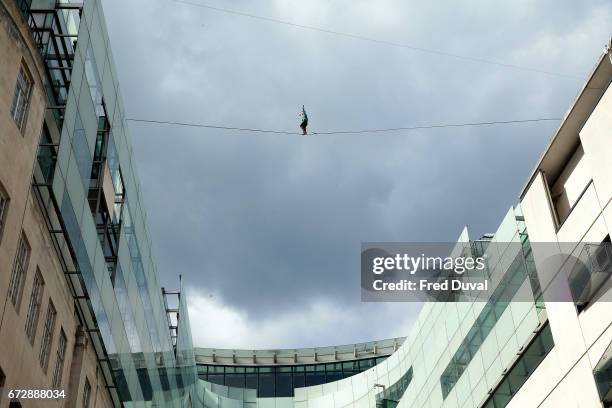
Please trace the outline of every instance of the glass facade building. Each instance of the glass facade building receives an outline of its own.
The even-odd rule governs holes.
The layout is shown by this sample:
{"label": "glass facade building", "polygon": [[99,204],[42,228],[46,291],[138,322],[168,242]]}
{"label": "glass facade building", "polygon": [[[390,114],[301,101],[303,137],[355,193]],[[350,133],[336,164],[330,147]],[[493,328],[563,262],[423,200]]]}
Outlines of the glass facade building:
{"label": "glass facade building", "polygon": [[[487,300],[464,292],[454,294],[455,302],[426,302],[408,337],[343,346],[288,350],[233,350],[196,348],[193,344],[184,288],[174,291],[161,288],[108,34],[100,0],[2,0],[1,21],[25,27],[38,55],[29,62],[41,67],[44,78],[37,78],[37,70],[24,68],[24,61],[14,65],[15,91],[1,88],[0,100],[10,100],[10,124],[15,135],[31,134],[37,91],[42,83],[45,102],[39,140],[33,162],[31,190],[37,205],[36,229],[48,240],[41,243],[22,221],[21,228],[12,228],[11,262],[0,263],[8,272],[0,284],[6,286],[7,301],[2,320],[25,317],[23,337],[37,345],[34,360],[39,382],[63,387],[65,373],[70,367],[69,384],[80,384],[80,402],[73,396],[70,404],[121,407],[346,408],[385,407],[470,408],[612,406],[612,330],[610,313],[612,264],[609,227],[612,223],[612,144],[610,140],[612,103],[612,43],[601,58],[522,192],[519,205],[510,208],[494,234],[473,241],[465,227],[453,252],[484,256],[492,290]],[[554,279],[542,275],[541,263],[552,255],[536,244],[544,241],[582,261],[583,268],[562,267]],[[2,228],[14,222],[15,188],[4,188],[4,174],[0,174],[0,250],[6,252]],[[87,360],[75,360],[79,350],[93,351],[95,374],[81,378],[71,370]],[[39,253],[48,242],[63,279],[60,289]],[[0,387],[16,376],[0,367]],[[23,361],[12,360],[3,352],[1,363],[17,368]],[[9,14],[13,7],[20,12],[19,22]],[[30,303],[19,311],[24,296]],[[550,294],[565,294],[562,302]],[[109,398],[96,396],[102,388]]]}
{"label": "glass facade building", "polygon": [[329,363],[323,363],[304,365],[256,366],[245,366],[201,365],[197,366],[198,375],[200,379],[215,384],[238,388],[255,389],[258,397],[294,397],[294,388],[299,388],[329,383],[350,377],[371,368],[385,360],[387,357],[377,357],[364,359]]}
{"label": "glass facade building", "polygon": [[390,339],[354,344],[312,348],[273,350],[240,350],[195,348],[195,358],[199,379],[213,386],[224,386],[229,388],[250,390],[258,398],[279,398],[294,397],[295,389],[331,383],[362,373],[383,362],[401,346],[405,338]]}

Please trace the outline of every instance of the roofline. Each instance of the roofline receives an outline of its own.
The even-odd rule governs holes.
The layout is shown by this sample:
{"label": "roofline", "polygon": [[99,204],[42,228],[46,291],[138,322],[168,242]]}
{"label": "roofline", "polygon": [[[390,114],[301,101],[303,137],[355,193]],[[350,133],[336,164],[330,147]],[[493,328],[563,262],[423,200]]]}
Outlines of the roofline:
{"label": "roofline", "polygon": [[407,337],[392,338],[360,343],[321,347],[286,349],[261,349],[257,350],[245,349],[223,349],[194,347],[194,353],[197,361],[199,356],[200,364],[215,365],[255,366],[272,365],[298,365],[360,360],[375,357],[384,357],[393,354],[404,342]]}
{"label": "roofline", "polygon": [[274,352],[278,354],[283,352],[287,352],[287,354],[302,351],[307,351],[337,348],[346,348],[364,346],[369,346],[380,343],[384,343],[396,341],[399,345],[407,338],[405,337],[396,337],[374,340],[365,342],[344,344],[327,346],[322,346],[298,348],[276,349],[241,349],[219,348],[214,348],[194,347],[194,350],[209,350],[217,352],[225,352],[223,351],[232,352]]}
{"label": "roofline", "polygon": [[[586,91],[600,90],[601,94],[598,99],[600,99],[611,82],[608,79],[608,85],[602,89],[598,87],[593,88],[589,86],[594,80],[595,75],[602,67],[605,60],[608,60],[612,65],[612,38],[611,38],[604,51],[600,56],[597,62],[591,71],[586,81],[574,99],[570,107],[564,116],[561,122],[541,154],[536,165],[530,174],[527,181],[524,185],[518,198],[522,200],[533,181],[537,175],[544,159],[553,144],[556,140],[559,134],[564,128],[569,117],[573,115],[575,109],[579,102],[583,97]],[[591,111],[595,108],[596,104]]]}

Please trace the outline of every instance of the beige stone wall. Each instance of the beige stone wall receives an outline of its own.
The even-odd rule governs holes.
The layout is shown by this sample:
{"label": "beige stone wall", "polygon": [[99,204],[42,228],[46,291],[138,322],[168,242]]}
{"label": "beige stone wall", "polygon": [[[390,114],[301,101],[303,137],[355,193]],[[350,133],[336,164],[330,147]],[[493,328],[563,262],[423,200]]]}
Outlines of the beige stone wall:
{"label": "beige stone wall", "polygon": [[[90,407],[108,407],[112,405],[96,360],[94,350],[87,336],[77,345],[77,335],[80,329],[71,294],[44,222],[43,216],[31,188],[32,171],[45,113],[46,99],[42,83],[44,76],[43,65],[24,19],[17,8],[15,0],[0,0],[0,184],[10,199],[4,227],[0,236],[0,367],[6,378],[4,391],[11,389],[50,389],[61,328],[67,337],[66,353],[62,376],[62,387],[66,393],[66,399],[54,400],[21,400],[23,407],[82,406],[82,396],[86,377],[92,388]],[[15,308],[7,296],[18,240],[23,230],[31,248],[31,252],[20,301]],[[18,72],[22,64],[26,66],[33,81],[33,86],[24,127],[20,130],[9,113]],[[44,280],[44,292],[33,344],[28,339],[25,332],[25,322],[35,274],[38,269]],[[52,338],[48,368],[44,370],[39,363],[46,311],[51,300],[57,312],[56,322]],[[5,394],[0,399],[0,408],[8,407],[9,401]],[[78,348],[83,352],[78,364],[72,364]]]}

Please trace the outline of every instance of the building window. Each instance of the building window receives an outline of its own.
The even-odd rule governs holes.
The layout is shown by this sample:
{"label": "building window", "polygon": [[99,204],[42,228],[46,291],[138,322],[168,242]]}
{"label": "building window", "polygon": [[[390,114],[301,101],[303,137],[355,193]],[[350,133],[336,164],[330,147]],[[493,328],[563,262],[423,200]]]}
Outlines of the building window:
{"label": "building window", "polygon": [[406,390],[410,384],[413,377],[413,370],[411,366],[402,376],[399,380],[385,389],[383,388],[382,392],[378,393],[376,396],[376,407],[381,408],[387,408],[396,407],[398,402],[403,396]]}
{"label": "building window", "polygon": [[23,64],[20,68],[17,78],[11,109],[11,115],[15,121],[19,129],[23,129],[32,87],[32,82]]}
{"label": "building window", "polygon": [[591,179],[591,173],[587,162],[584,158],[584,151],[582,145],[578,145],[561,169],[557,177],[547,179],[551,202],[555,215],[557,226],[561,226],[590,184]]}
{"label": "building window", "polygon": [[87,378],[86,377],[85,382],[83,394],[83,408],[89,408],[90,401],[91,395],[91,386]]}
{"label": "building window", "polygon": [[482,407],[485,408],[503,408],[507,406],[510,401],[552,349],[554,346],[554,342],[549,324],[546,324],[537,334],[513,366],[494,390],[490,392],[490,396]]}
{"label": "building window", "polygon": [[50,184],[52,183],[54,173],[58,155],[58,144],[53,139],[49,131],[47,124],[43,122],[43,128],[41,133],[40,142],[38,150],[37,161],[45,183]]}
{"label": "building window", "polygon": [[8,208],[9,199],[8,196],[0,184],[0,241],[1,241],[3,229]]}
{"label": "building window", "polygon": [[53,374],[52,385],[52,389],[59,389],[61,386],[62,378],[65,356],[66,346],[67,340],[63,329],[61,329],[57,350],[57,356]]}
{"label": "building window", "polygon": [[18,310],[24,282],[28,266],[30,251],[31,250],[23,231],[19,240],[12,274],[8,293],[12,303]]}
{"label": "building window", "polygon": [[[94,151],[93,160],[80,159],[81,164],[85,165],[89,163],[91,168],[88,181],[88,200],[92,214],[96,223],[97,232],[107,265],[107,269],[114,287],[117,270],[117,257],[121,232],[123,209],[126,197],[117,151],[111,135],[111,126],[103,99],[100,95],[100,109],[96,108],[98,119],[98,128]],[[83,158],[90,153],[86,142],[83,146],[84,153]],[[92,85],[90,80],[90,90]],[[82,175],[86,170],[82,170]]]}
{"label": "building window", "polygon": [[52,302],[49,299],[49,304],[47,310],[45,321],[44,331],[41,346],[39,357],[39,362],[44,371],[46,371],[48,366],[50,350],[56,317],[56,311]]}
{"label": "building window", "polygon": [[600,400],[603,404],[603,407],[608,407],[612,406],[612,343],[610,343],[595,367],[593,372]]}
{"label": "building window", "polygon": [[476,357],[482,345],[493,330],[498,321],[523,283],[534,271],[528,267],[531,253],[525,257],[521,251],[516,256],[488,301],[469,330],[440,377],[441,390],[443,399],[446,399],[466,370],[471,361]]}
{"label": "building window", "polygon": [[200,379],[212,383],[236,388],[257,389],[257,397],[294,397],[294,388],[300,388],[311,385],[317,385],[335,381],[352,376],[368,369],[384,361],[388,357],[370,358],[341,363],[337,362],[310,364],[305,365],[260,367],[246,366],[198,365],[197,370]]}
{"label": "building window", "polygon": [[39,270],[37,270],[32,288],[25,327],[26,334],[31,344],[33,344],[37,327],[40,310],[42,303],[42,298],[44,286],[44,281]]}

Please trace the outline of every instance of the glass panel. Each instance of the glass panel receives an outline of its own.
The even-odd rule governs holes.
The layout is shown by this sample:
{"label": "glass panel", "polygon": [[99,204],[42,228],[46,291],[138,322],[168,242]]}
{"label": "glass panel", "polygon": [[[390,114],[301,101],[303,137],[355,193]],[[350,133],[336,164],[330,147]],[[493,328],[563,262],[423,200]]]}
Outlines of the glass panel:
{"label": "glass panel", "polygon": [[293,373],[293,387],[296,388],[301,388],[305,386],[305,377],[304,373],[300,373],[296,372],[297,373]]}
{"label": "glass panel", "polygon": [[227,373],[225,376],[225,385],[232,387],[243,388],[245,387],[245,374]]}
{"label": "glass panel", "polygon": [[293,397],[293,392],[292,377],[291,373],[278,373],[276,376],[276,392],[275,397]]}
{"label": "glass panel", "polygon": [[358,362],[360,371],[364,371],[374,366],[372,359],[364,359],[366,360],[361,360]]}
{"label": "glass panel", "polygon": [[245,388],[250,389],[258,389],[258,375],[254,373],[247,373],[245,376]]}
{"label": "glass panel", "polygon": [[325,372],[320,370],[320,368],[316,366],[311,365],[306,367],[305,385],[308,386],[319,385],[325,383]]}
{"label": "glass panel", "polygon": [[485,403],[484,407],[504,408],[529,377],[535,370],[554,346],[551,330],[548,323],[536,336],[507,375],[493,392],[489,400]]}
{"label": "glass panel", "polygon": [[406,372],[399,380],[383,391],[376,395],[377,407],[388,407],[390,406],[395,407],[401,398],[411,382],[413,375],[413,370],[411,366]]}
{"label": "glass panel", "polygon": [[208,381],[215,384],[224,385],[224,374],[212,373],[209,371],[208,376]]}
{"label": "glass panel", "polygon": [[273,373],[262,373],[260,372],[259,376],[258,393],[258,397],[275,397],[275,377]]}

